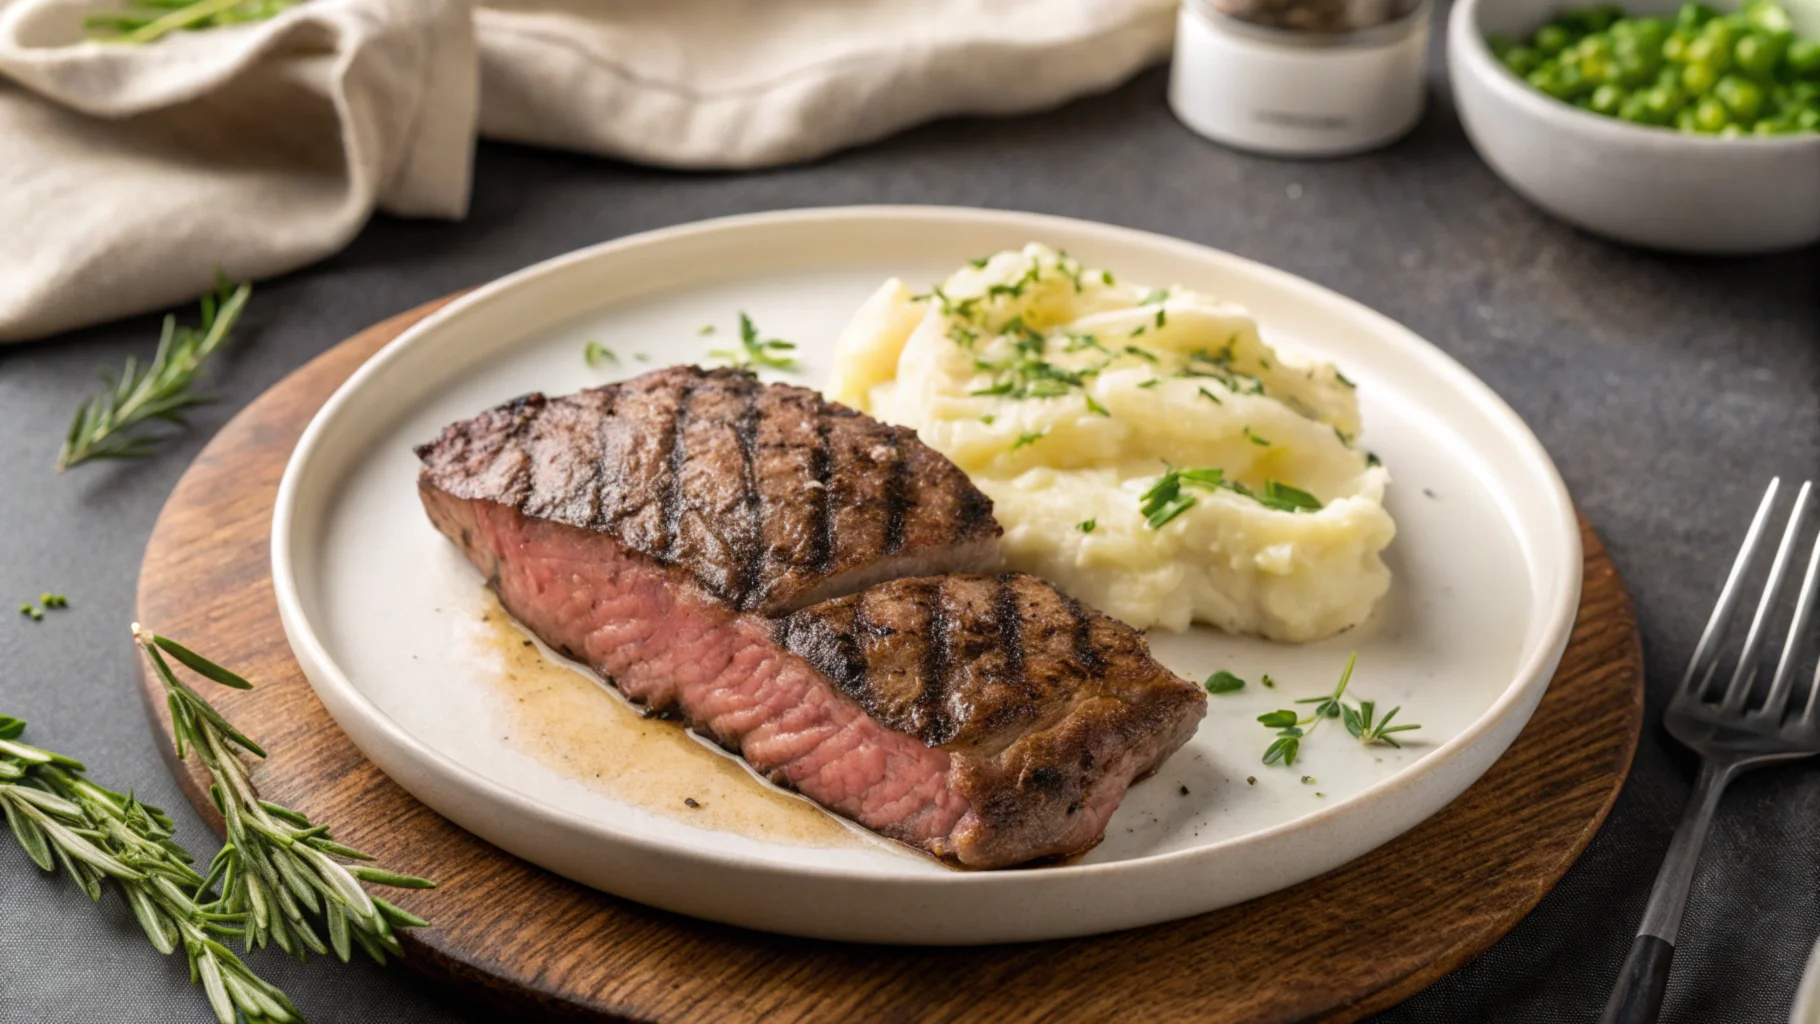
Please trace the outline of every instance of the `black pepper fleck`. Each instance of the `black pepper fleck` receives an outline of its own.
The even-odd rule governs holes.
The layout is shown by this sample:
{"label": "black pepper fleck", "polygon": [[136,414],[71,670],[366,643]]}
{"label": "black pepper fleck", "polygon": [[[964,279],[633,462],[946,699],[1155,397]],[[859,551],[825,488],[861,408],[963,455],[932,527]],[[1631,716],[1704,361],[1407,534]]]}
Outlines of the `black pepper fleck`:
{"label": "black pepper fleck", "polygon": [[686,797],[683,802],[687,806],[691,808],[697,808],[701,806],[698,801],[691,797]]}

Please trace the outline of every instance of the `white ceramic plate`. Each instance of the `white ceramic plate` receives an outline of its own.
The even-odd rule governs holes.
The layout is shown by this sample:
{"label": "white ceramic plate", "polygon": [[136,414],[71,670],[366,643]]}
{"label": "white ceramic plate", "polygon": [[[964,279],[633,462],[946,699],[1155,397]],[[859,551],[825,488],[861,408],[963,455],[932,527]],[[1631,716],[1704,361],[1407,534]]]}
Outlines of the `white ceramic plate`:
{"label": "white ceramic plate", "polygon": [[[1173,238],[1066,219],[960,208],[881,207],[792,211],[712,221],[625,238],[540,264],[482,288],[412,328],[357,372],[324,407],[301,440],[282,481],[273,528],[274,584],[289,641],[323,703],[361,750],[421,801],[495,845],[573,879],[647,904],[755,928],[854,941],[969,944],[1084,935],[1188,916],[1256,897],[1341,865],[1407,830],[1461,793],[1503,752],[1527,721],[1562,653],[1577,605],[1582,560],[1571,502],[1545,451],[1505,404],[1460,366],[1396,323],[1303,279]],[[799,342],[809,384],[825,380],[833,339],[854,308],[886,276],[933,282],[970,257],[1040,239],[1133,282],[1178,283],[1242,302],[1259,317],[1267,339],[1333,358],[1360,387],[1367,448],[1380,454],[1395,478],[1388,502],[1401,530],[1388,554],[1395,586],[1370,623],[1336,640],[1296,648],[1201,631],[1152,637],[1159,658],[1191,679],[1225,667],[1253,681],[1242,693],[1214,698],[1200,733],[1119,808],[1104,843],[1076,862],[1028,870],[968,874],[840,827],[794,798],[767,792],[731,761],[680,744],[673,725],[638,721],[611,691],[560,667],[488,614],[479,576],[428,523],[416,498],[413,448],[446,423],[534,389],[556,395],[667,363],[693,361],[732,339],[737,311],[748,311],[765,333]],[[1311,736],[1293,770],[1259,763],[1271,735],[1254,716],[1328,689],[1350,650],[1360,652],[1352,691],[1423,725],[1404,749],[1364,748],[1336,727]],[[582,357],[588,339],[605,340],[621,362],[591,369]]]}

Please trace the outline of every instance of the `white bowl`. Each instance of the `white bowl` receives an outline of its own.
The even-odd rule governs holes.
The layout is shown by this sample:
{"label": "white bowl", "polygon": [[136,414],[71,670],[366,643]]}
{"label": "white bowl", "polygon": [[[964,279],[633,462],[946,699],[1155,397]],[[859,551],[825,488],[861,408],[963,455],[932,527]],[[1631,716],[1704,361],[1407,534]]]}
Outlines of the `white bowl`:
{"label": "white bowl", "polygon": [[[1491,33],[1514,39],[1526,38],[1561,9],[1560,0],[1457,0],[1448,27],[1449,75],[1462,120],[1475,148],[1496,173],[1521,194],[1558,217],[1593,232],[1636,245],[1691,253],[1742,254],[1792,249],[1820,241],[1820,134],[1724,139],[1637,125],[1582,110],[1538,91],[1505,68],[1492,54],[1485,40]],[[1627,0],[1627,14],[1673,16],[1679,0]]]}

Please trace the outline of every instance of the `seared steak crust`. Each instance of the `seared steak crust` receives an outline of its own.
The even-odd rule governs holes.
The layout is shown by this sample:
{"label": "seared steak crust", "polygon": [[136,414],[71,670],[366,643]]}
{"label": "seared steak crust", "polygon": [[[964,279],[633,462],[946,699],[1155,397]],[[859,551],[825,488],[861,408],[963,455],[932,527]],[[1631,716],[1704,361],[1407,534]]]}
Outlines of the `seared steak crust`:
{"label": "seared steak crust", "polygon": [[420,483],[463,499],[493,501],[531,517],[607,534],[638,553],[687,571],[715,596],[742,610],[781,611],[906,573],[977,569],[991,564],[1000,528],[992,518],[990,501],[951,463],[918,440],[912,430],[885,425],[801,387],[760,384],[749,374],[679,365],[556,399],[533,393],[445,429],[437,440],[416,450],[423,463]]}
{"label": "seared steak crust", "polygon": [[1012,573],[994,576],[954,575],[894,581],[798,611],[777,622],[778,642],[814,666],[878,722],[950,754],[956,766],[952,780],[973,811],[932,849],[968,863],[1014,863],[1039,849],[1070,854],[1097,841],[1105,819],[1133,779],[1150,773],[1191,735],[1205,711],[1206,694],[1154,661],[1140,632],[1083,606],[1038,577]]}

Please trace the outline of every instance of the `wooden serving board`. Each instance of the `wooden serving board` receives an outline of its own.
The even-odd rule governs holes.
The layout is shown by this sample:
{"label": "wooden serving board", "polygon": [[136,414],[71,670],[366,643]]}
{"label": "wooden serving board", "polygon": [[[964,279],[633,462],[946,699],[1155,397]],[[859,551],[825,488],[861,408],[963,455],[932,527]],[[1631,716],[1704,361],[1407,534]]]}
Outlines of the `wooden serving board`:
{"label": "wooden serving board", "polygon": [[[278,384],[231,421],[192,464],[161,514],[145,556],[138,596],[140,621],[240,671],[258,684],[250,693],[210,687],[206,696],[272,755],[252,771],[265,796],[301,810],[389,868],[437,879],[440,889],[387,895],[434,924],[407,936],[408,964],[503,1007],[542,1016],[676,1022],[920,1020],[1044,1021],[1171,1020],[1259,1023],[1354,1020],[1401,1001],[1467,961],[1505,934],[1558,880],[1599,827],[1625,778],[1642,722],[1642,659],[1631,603],[1598,538],[1582,521],[1586,572],[1580,613],[1561,667],[1527,729],[1483,778],[1433,819],[1360,860],[1291,889],[1189,920],[1100,937],[973,949],[874,947],[779,937],[684,918],[583,888],[511,856],[468,834],[419,803],[362,757],[319,704],[292,656],[278,620],[269,571],[269,527],[278,480],[298,436],[332,391],[375,351],[442,303],[432,303],[350,338]],[[142,691],[167,758],[193,804],[219,828],[196,766],[175,763],[159,686],[145,677]]]}

